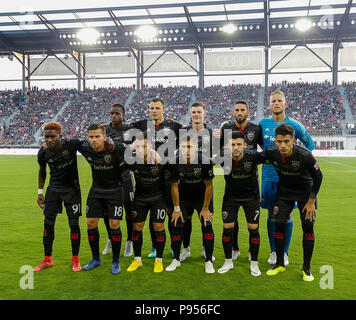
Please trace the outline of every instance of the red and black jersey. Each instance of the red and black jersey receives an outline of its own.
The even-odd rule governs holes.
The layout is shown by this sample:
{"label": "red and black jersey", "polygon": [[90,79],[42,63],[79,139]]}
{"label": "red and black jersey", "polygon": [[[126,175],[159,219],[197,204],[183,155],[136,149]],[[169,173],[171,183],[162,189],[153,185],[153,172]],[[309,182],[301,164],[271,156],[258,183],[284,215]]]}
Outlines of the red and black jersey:
{"label": "red and black jersey", "polygon": [[247,145],[246,149],[252,149],[257,150],[257,145],[258,145],[262,148],[263,144],[262,139],[261,127],[258,125],[248,121],[246,127],[242,130],[241,128],[237,127],[235,122],[231,121],[223,125],[222,129],[221,127],[222,132],[221,139],[221,146],[223,146],[224,140],[224,138],[228,131],[226,130],[232,130],[232,132],[237,131],[243,132],[245,137],[245,141]]}
{"label": "red and black jersey", "polygon": [[44,165],[48,164],[50,171],[50,179],[48,187],[57,192],[65,192],[72,189],[74,185],[75,186],[79,186],[79,182],[77,164],[77,151],[80,144],[80,140],[76,139],[69,140],[61,140],[60,143],[59,148],[55,150],[48,148],[41,147],[38,152],[37,159],[39,164]]}
{"label": "red and black jersey", "polygon": [[85,157],[91,168],[92,174],[92,185],[89,193],[88,198],[116,199],[122,190],[121,177],[122,172],[121,165],[124,160],[124,156],[125,148],[123,144],[116,142],[115,147],[113,152],[104,151],[100,152],[95,152],[87,140],[80,144],[78,151]]}
{"label": "red and black jersey", "polygon": [[309,197],[315,198],[320,188],[323,176],[318,164],[312,153],[307,149],[298,145],[293,145],[292,155],[287,158],[282,157],[276,146],[270,146],[263,152],[266,159],[270,161],[276,170],[279,177],[279,184],[277,196],[279,199],[301,201],[307,201]]}
{"label": "red and black jersey", "polygon": [[[260,153],[254,150],[245,149],[243,158],[238,161],[232,160],[223,162],[219,165],[224,169],[225,189],[224,199],[229,198],[240,201],[251,200],[259,198],[258,165],[265,162],[264,156]],[[225,157],[230,154],[231,155],[230,151],[226,150],[225,153]]]}

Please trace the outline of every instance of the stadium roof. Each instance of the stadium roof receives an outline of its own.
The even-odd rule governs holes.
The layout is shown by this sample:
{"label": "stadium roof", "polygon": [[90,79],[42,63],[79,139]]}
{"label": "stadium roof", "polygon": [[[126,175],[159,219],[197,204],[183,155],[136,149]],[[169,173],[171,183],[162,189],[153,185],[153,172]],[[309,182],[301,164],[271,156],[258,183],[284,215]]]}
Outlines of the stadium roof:
{"label": "stadium roof", "polygon": [[[351,0],[225,0],[186,1],[182,0],[140,1],[135,0],[129,1],[100,0],[100,8],[96,7],[98,1],[78,0],[70,2],[63,0],[59,2],[49,1],[32,1],[31,6],[19,6],[17,1],[2,4],[0,15],[0,52],[4,54],[15,51],[31,54],[46,52],[58,53],[73,50],[80,52],[125,51],[132,49],[161,50],[193,48],[198,45],[206,48],[221,47],[252,46],[263,46],[305,43],[318,43],[340,41],[356,41],[356,4]],[[93,44],[85,44],[77,39],[77,32],[84,28],[95,28],[100,34],[100,38]],[[159,31],[156,36],[148,40],[141,40],[135,33],[138,27],[147,25],[153,26]],[[302,33],[296,30],[295,25],[298,19],[307,16],[312,20],[313,26],[308,32]],[[232,23],[238,30],[229,35],[222,30],[227,23]],[[66,5],[69,9],[63,9]]]}

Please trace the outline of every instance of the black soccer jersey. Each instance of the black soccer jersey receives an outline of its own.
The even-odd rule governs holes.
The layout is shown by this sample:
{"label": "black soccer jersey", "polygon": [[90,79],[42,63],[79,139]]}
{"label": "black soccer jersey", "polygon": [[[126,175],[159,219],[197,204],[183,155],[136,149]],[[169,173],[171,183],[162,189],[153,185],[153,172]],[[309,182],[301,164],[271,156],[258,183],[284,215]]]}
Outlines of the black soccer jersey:
{"label": "black soccer jersey", "polygon": [[[239,161],[231,159],[231,163],[223,162],[221,165],[224,170],[225,186],[225,191],[224,198],[230,198],[241,201],[250,200],[254,199],[259,198],[259,194],[258,171],[257,165],[265,162],[264,156],[260,153],[254,150],[245,149],[243,158]],[[229,150],[224,152],[230,154]]]}
{"label": "black soccer jersey", "polygon": [[182,126],[182,125],[172,120],[165,120],[156,127],[155,123],[151,120],[144,119],[146,120],[141,120],[130,124],[128,129],[134,128],[142,131],[147,133],[148,137],[151,137],[151,142],[157,152],[159,147],[165,144],[172,143],[169,139],[170,134],[174,135],[176,145],[176,149],[178,148],[178,144],[179,130]]}
{"label": "black soccer jersey", "polygon": [[[123,124],[121,128],[117,130],[112,127],[112,123],[111,123],[107,125],[106,126],[106,135],[111,138],[114,142],[119,142],[125,144],[129,144],[133,141],[129,139],[129,135],[125,132],[129,129],[129,125]],[[122,181],[126,183],[127,182],[133,185],[133,183],[131,175],[129,170],[123,170],[122,173]]]}
{"label": "black soccer jersey", "polygon": [[[205,155],[210,155],[208,156],[212,157],[212,152],[213,140],[214,138],[212,133],[212,129],[209,128],[204,125],[204,130],[197,132],[194,129],[195,134],[198,138],[198,151]],[[190,126],[185,126],[181,129],[186,129],[188,134],[190,130],[193,130],[192,125],[188,125]]]}
{"label": "black soccer jersey", "polygon": [[130,164],[124,163],[123,168],[127,169],[128,168],[133,172],[135,179],[136,186],[135,193],[135,201],[149,202],[153,202],[164,196],[165,193],[164,186],[165,173],[166,165],[146,164],[142,164],[138,163]]}
{"label": "black soccer jersey", "polygon": [[120,143],[116,142],[115,147],[113,152],[104,151],[100,152],[95,152],[90,145],[88,141],[84,141],[79,147],[79,151],[85,158],[91,167],[92,175],[92,185],[88,197],[89,198],[117,199],[118,195],[122,191],[121,178],[121,164],[124,158],[125,147]]}
{"label": "black soccer jersey", "polygon": [[180,199],[199,201],[204,201],[205,191],[206,187],[205,186],[204,180],[211,180],[214,178],[213,167],[212,162],[207,158],[200,154],[202,153],[197,153],[196,156],[198,159],[197,163],[185,164],[181,159],[181,155],[179,154],[177,155],[176,164],[170,164],[171,177],[171,181],[177,181],[179,184],[179,193]]}
{"label": "black soccer jersey", "polygon": [[270,161],[276,170],[279,177],[279,186],[277,196],[278,198],[288,200],[307,201],[309,197],[315,198],[320,188],[322,180],[322,173],[316,160],[310,151],[303,147],[296,145],[293,146],[293,151],[290,157],[286,158],[282,157],[276,146],[268,146],[264,152],[266,159]]}
{"label": "black soccer jersey", "polygon": [[247,145],[246,149],[252,149],[257,150],[257,146],[258,144],[261,148],[263,146],[261,128],[260,126],[251,122],[247,122],[247,123],[246,127],[242,130],[236,126],[235,120],[225,124],[221,129],[222,129],[221,141],[221,146],[223,146],[225,134],[227,134],[226,130],[232,130],[232,132],[237,131],[243,132],[245,137],[245,141]]}
{"label": "black soccer jersey", "polygon": [[73,188],[73,186],[78,186],[79,182],[77,164],[77,159],[76,155],[80,142],[78,139],[73,139],[69,140],[61,140],[59,150],[52,150],[48,148],[41,147],[38,152],[37,159],[38,157],[38,163],[44,165],[48,164],[50,171],[50,177],[49,186],[53,191],[60,192],[65,192]]}

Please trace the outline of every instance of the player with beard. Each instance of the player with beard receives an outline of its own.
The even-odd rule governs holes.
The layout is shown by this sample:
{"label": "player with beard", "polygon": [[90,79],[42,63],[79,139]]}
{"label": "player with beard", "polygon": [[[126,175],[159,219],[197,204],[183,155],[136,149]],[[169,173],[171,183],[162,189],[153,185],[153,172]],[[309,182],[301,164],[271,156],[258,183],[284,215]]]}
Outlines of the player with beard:
{"label": "player with beard", "polygon": [[124,159],[125,146],[121,142],[116,142],[114,146],[114,150],[109,151],[106,147],[106,143],[107,139],[105,127],[99,124],[91,124],[88,128],[88,140],[81,144],[78,151],[83,155],[91,167],[92,175],[92,184],[87,199],[87,213],[88,239],[92,254],[92,259],[87,265],[82,268],[85,272],[101,266],[99,250],[99,233],[98,226],[99,218],[103,218],[106,211],[109,217],[110,235],[112,246],[112,274],[119,274],[121,271],[119,260],[121,247],[122,235],[120,225],[123,215],[123,189],[121,181],[121,173],[122,175],[121,165]]}
{"label": "player with beard", "polygon": [[[147,137],[151,137],[151,143],[156,152],[161,146],[169,148],[170,145],[175,151],[178,147],[178,139],[175,138],[179,136],[179,129],[181,129],[182,125],[170,119],[165,119],[164,116],[166,110],[164,101],[160,98],[153,98],[150,102],[150,114],[151,120],[144,119],[130,124],[128,128],[136,129],[147,133]],[[148,255],[149,258],[155,258],[156,256],[155,233],[152,220],[149,224],[152,244],[151,252]],[[167,206],[167,213],[170,214],[173,210],[173,206],[170,192],[165,192],[165,199]],[[170,173],[166,172],[165,190],[170,190],[170,182],[168,178],[169,174]],[[175,141],[169,141],[170,136],[174,137]],[[165,155],[160,155],[161,157],[168,156],[167,152]],[[170,223],[169,228],[170,230]]]}
{"label": "player with beard", "polygon": [[[206,110],[206,106],[201,102],[194,102],[190,107],[190,111],[191,125],[186,126],[182,128],[189,131],[192,130],[197,138],[198,146],[198,152],[208,157],[213,158],[213,140],[214,138],[212,129],[207,127],[204,121],[207,115]],[[183,225],[183,247],[182,252],[180,255],[180,261],[184,261],[191,256],[190,249],[190,239],[192,231],[192,216],[188,216]],[[204,246],[202,246],[202,256],[205,260],[206,255]],[[216,257],[212,256],[212,261],[214,261]]]}
{"label": "player with beard", "polygon": [[[69,225],[72,250],[72,271],[81,271],[81,268],[78,255],[80,246],[80,233],[79,218],[81,215],[81,195],[79,183],[77,164],[77,152],[80,141],[77,139],[68,140],[62,139],[62,128],[60,124],[56,122],[49,122],[43,126],[43,131],[46,147],[42,146],[38,152],[38,162],[39,166],[38,183],[38,194],[37,203],[43,211],[44,217],[44,229],[43,233],[44,259],[33,271],[39,271],[53,266],[52,255],[52,250],[54,238],[55,224],[57,214],[62,212],[62,201],[65,205]],[[44,198],[43,191],[46,178],[46,165],[48,164],[50,171],[50,179]]]}
{"label": "player with beard", "polygon": [[[133,224],[131,214],[132,205],[134,193],[134,183],[133,179],[132,174],[129,170],[122,171],[122,181],[124,188],[124,205],[126,217],[127,235],[126,245],[125,246],[124,257],[131,257],[133,250],[132,236],[133,228]],[[129,126],[124,123],[125,119],[125,109],[123,105],[119,104],[113,104],[110,109],[110,118],[111,122],[106,126],[106,135],[111,138],[115,142],[119,142],[127,144],[132,142],[125,139],[126,136],[125,131],[129,129]],[[109,218],[107,212],[104,215],[104,220],[108,234],[108,239],[105,247],[102,253],[104,255],[110,253],[111,249],[110,231]]]}
{"label": "player with beard", "polygon": [[[314,143],[307,129],[299,122],[285,115],[287,106],[285,95],[282,91],[273,91],[270,96],[270,103],[269,107],[272,112],[272,117],[262,119],[259,124],[261,128],[261,132],[263,137],[263,148],[265,149],[269,146],[275,144],[275,128],[281,124],[290,124],[294,129],[295,135],[295,139],[299,139],[310,151],[314,149]],[[271,251],[271,253],[267,263],[274,265],[276,262],[276,249],[274,241],[274,235],[276,226],[273,212],[275,199],[277,192],[279,178],[273,165],[268,164],[264,164],[262,168],[261,204],[262,208],[268,209],[267,229]],[[291,240],[293,227],[293,219],[291,215],[288,221],[285,232],[285,244],[284,253],[285,265],[289,265],[288,251]]]}
{"label": "player with beard", "polygon": [[[250,114],[249,106],[247,102],[242,100],[238,100],[234,105],[232,113],[236,121],[232,121],[222,124],[220,134],[221,140],[220,145],[222,146],[224,143],[224,138],[229,129],[233,132],[240,132],[244,133],[245,140],[246,144],[246,149],[250,149],[257,150],[257,145],[262,146],[262,141],[261,130],[260,126],[253,123],[247,120]],[[240,253],[238,243],[238,233],[239,229],[238,216],[234,225],[233,240],[233,246],[232,259],[235,260],[240,256]]]}

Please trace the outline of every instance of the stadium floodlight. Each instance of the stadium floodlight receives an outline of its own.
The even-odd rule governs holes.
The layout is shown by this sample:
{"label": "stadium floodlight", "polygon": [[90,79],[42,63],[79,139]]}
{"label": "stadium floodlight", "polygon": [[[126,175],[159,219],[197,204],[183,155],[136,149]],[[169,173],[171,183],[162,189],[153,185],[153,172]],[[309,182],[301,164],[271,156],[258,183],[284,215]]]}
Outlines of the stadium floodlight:
{"label": "stadium floodlight", "polygon": [[151,26],[149,26],[145,25],[147,26],[142,26],[137,29],[134,34],[140,38],[142,40],[150,40],[154,38],[158,33],[158,30],[155,28]]}
{"label": "stadium floodlight", "polygon": [[223,25],[222,31],[223,29],[223,32],[230,34],[231,34],[237,30],[237,28],[234,24],[230,23],[231,24],[228,24],[224,26]]}
{"label": "stadium floodlight", "polygon": [[300,18],[295,24],[295,26],[299,31],[304,32],[308,30],[312,27],[312,23],[310,19],[306,18]]}
{"label": "stadium floodlight", "polygon": [[84,28],[77,33],[77,38],[83,42],[86,43],[91,44],[95,44],[99,37],[100,37],[100,33],[96,30],[91,28]]}

